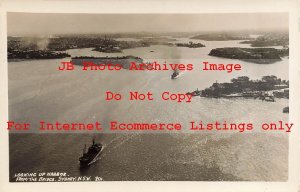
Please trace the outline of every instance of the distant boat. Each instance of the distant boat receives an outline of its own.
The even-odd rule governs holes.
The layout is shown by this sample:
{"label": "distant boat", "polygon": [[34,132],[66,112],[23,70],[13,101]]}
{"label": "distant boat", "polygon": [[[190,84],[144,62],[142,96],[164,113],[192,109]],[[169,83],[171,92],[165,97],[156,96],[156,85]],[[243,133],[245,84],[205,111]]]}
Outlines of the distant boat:
{"label": "distant boat", "polygon": [[264,99],[264,101],[273,102],[275,102],[275,100],[273,96],[265,96]]}
{"label": "distant boat", "polygon": [[171,74],[171,79],[176,79],[179,75],[179,71],[178,70],[174,70],[172,76]]}
{"label": "distant boat", "polygon": [[192,92],[188,92],[186,93],[187,95],[196,96],[200,96],[201,95],[201,91],[197,88],[198,89]]}
{"label": "distant boat", "polygon": [[95,139],[93,139],[93,142],[91,146],[89,147],[87,153],[86,150],[86,144],[83,150],[83,155],[79,158],[80,166],[83,167],[87,167],[91,165],[92,163],[96,162],[98,157],[101,153],[103,149],[103,147],[101,143],[95,143]]}
{"label": "distant boat", "polygon": [[284,107],[283,109],[283,113],[289,113],[289,107]]}
{"label": "distant boat", "polygon": [[275,98],[273,94],[271,93],[263,93],[265,94],[261,93],[259,95],[259,99],[263,101],[274,102],[275,102]]}

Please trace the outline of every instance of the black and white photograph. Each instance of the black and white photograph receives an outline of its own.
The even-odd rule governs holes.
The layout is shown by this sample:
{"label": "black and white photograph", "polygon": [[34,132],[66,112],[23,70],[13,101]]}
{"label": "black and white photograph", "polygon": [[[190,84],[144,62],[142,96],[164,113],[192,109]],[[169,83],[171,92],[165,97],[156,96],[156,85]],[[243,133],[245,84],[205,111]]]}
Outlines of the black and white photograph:
{"label": "black and white photograph", "polygon": [[141,14],[122,13],[116,14],[7,12],[8,107],[9,119],[6,125],[9,130],[9,182],[54,182],[113,181],[229,181],[285,182],[289,179],[289,136],[295,127],[289,120],[289,14],[284,12],[231,13],[165,14]]}

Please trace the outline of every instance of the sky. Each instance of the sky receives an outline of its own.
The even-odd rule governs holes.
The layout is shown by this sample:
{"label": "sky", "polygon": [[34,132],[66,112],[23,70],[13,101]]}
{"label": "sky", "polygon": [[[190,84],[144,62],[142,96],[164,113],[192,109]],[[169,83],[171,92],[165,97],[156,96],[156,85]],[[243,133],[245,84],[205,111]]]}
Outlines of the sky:
{"label": "sky", "polygon": [[11,12],[7,14],[7,25],[8,35],[44,35],[67,34],[105,33],[141,32],[188,32],[211,31],[238,30],[258,30],[281,29],[288,29],[288,13],[228,13],[206,14],[91,14],[57,13],[13,13]]}

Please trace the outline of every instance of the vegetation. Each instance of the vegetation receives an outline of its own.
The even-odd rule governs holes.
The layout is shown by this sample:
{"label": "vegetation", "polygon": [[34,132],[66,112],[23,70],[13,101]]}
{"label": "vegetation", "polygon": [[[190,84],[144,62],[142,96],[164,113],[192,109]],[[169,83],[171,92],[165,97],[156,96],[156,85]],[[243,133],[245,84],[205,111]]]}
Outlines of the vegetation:
{"label": "vegetation", "polygon": [[288,47],[289,43],[289,34],[287,33],[276,33],[272,32],[274,33],[268,33],[258,37],[254,40],[244,41],[240,43],[245,44],[251,44],[252,47],[260,47],[275,46],[279,46]]}
{"label": "vegetation", "polygon": [[276,90],[287,88],[289,87],[289,81],[283,80],[280,79],[273,75],[269,76],[265,76],[260,80],[250,80],[248,76],[243,76],[236,78],[231,79],[231,83],[213,83],[210,87],[205,89],[201,91],[201,96],[206,97],[220,97],[238,93],[253,93],[253,98],[255,95],[255,93],[263,92],[267,91]]}
{"label": "vegetation", "polygon": [[228,47],[224,48],[220,48],[212,49],[209,55],[214,56],[233,59],[239,59],[245,61],[247,61],[260,64],[268,64],[276,62],[281,60],[280,56],[284,55],[284,54],[288,53],[288,50],[283,50],[272,48],[247,48],[231,47]]}

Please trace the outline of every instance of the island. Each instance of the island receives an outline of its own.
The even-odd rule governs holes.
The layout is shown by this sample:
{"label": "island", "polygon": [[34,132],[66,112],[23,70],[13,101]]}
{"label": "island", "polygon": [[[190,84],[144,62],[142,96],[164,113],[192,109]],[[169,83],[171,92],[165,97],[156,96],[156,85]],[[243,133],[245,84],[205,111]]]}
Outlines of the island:
{"label": "island", "polygon": [[260,64],[269,64],[274,63],[281,60],[281,56],[284,56],[288,54],[288,49],[282,49],[284,50],[272,48],[249,48],[231,47],[227,47],[225,48],[220,48],[212,49],[209,54],[210,56],[214,56],[233,59],[238,59],[249,62]]}
{"label": "island", "polygon": [[196,48],[204,47],[206,46],[201,43],[195,43],[191,41],[188,43],[177,43],[175,44],[177,47],[181,47]]}
{"label": "island", "polygon": [[257,38],[253,40],[243,41],[239,43],[244,44],[251,44],[251,47],[258,47],[281,46],[284,48],[288,48],[289,42],[289,36],[288,32],[270,32],[272,33],[267,33],[257,37]]}

